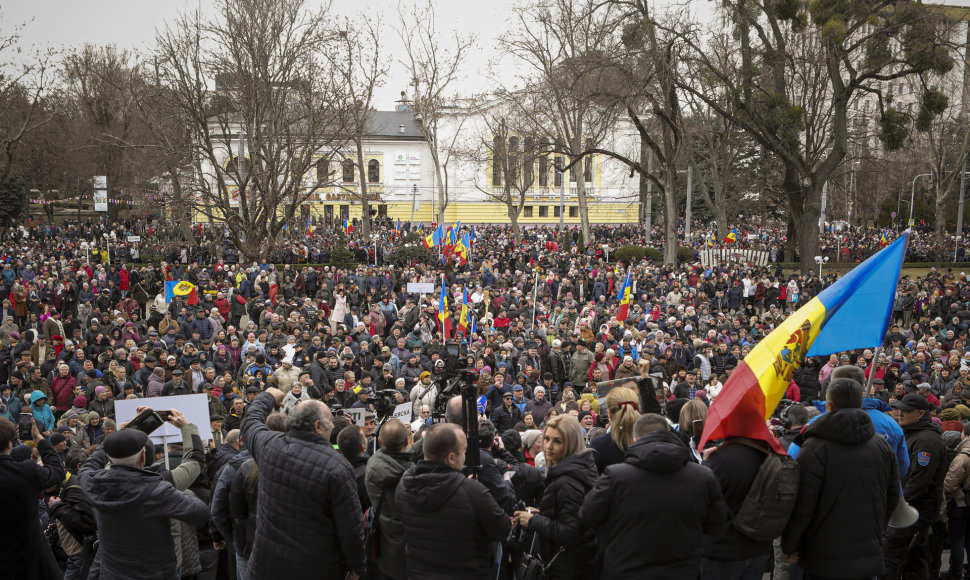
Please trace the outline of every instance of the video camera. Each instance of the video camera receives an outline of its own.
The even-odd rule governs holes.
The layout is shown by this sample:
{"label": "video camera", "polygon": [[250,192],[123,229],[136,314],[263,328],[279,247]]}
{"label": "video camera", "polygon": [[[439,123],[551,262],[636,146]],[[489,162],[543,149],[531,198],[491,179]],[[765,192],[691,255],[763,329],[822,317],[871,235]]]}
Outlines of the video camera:
{"label": "video camera", "polygon": [[395,389],[384,389],[376,392],[374,405],[378,421],[382,422],[393,414],[397,404],[395,396],[398,391]]}

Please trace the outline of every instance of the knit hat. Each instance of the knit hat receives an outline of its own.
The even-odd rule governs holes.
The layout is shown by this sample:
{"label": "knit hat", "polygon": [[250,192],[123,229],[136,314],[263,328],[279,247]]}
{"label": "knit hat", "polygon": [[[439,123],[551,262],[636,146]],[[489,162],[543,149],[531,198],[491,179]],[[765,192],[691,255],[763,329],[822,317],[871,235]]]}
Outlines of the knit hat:
{"label": "knit hat", "polygon": [[82,395],[78,395],[80,396],[75,397],[73,401],[73,406],[81,408],[85,408],[88,402],[86,397]]}
{"label": "knit hat", "polygon": [[60,433],[55,433],[49,439],[51,444],[55,446],[66,441],[65,436]]}
{"label": "knit hat", "polygon": [[72,418],[78,418],[78,416],[77,412],[73,410],[68,410],[62,417],[62,419],[68,420]]}
{"label": "knit hat", "polygon": [[522,439],[519,433],[515,429],[510,429],[501,434],[502,441],[506,449],[513,452],[519,450],[522,445]]}
{"label": "knit hat", "polygon": [[943,432],[956,431],[954,432],[962,433],[963,429],[963,424],[958,420],[946,420],[942,422],[941,428]]}
{"label": "knit hat", "polygon": [[108,390],[106,387],[102,386],[97,386],[95,389],[95,394],[97,395]]}
{"label": "knit hat", "polygon": [[950,421],[957,421],[961,418],[961,414],[959,410],[955,408],[948,408],[943,410],[940,414],[941,419],[945,422]]}
{"label": "knit hat", "polygon": [[532,446],[538,438],[542,435],[542,431],[534,429],[532,430],[528,430],[521,434],[521,440],[523,447],[528,448]]}
{"label": "knit hat", "polygon": [[970,418],[970,407],[964,404],[960,404],[953,407],[960,412],[962,418]]}

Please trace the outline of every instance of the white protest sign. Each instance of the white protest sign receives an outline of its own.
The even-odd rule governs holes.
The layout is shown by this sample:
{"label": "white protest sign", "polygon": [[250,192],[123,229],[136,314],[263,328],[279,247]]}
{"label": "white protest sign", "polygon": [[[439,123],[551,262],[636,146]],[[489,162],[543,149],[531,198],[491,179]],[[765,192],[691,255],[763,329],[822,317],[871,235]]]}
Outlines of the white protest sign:
{"label": "white protest sign", "polygon": [[363,408],[352,408],[343,410],[349,415],[351,420],[358,426],[364,426],[365,422],[365,418],[366,410]]}
{"label": "white protest sign", "polygon": [[434,283],[421,283],[413,282],[407,284],[407,293],[432,294],[435,292],[435,287]]}
{"label": "white protest sign", "polygon": [[[157,410],[166,410],[175,409],[183,413],[189,422],[197,426],[202,440],[206,441],[212,439],[207,398],[204,394],[195,394],[151,398],[115,400],[116,421],[119,425],[132,419],[136,416],[136,408],[140,406],[147,406]],[[167,437],[168,443],[177,443],[182,441],[181,430],[167,422],[150,434],[150,438],[157,443],[163,443],[163,437]]]}
{"label": "white protest sign", "polygon": [[397,419],[403,422],[410,422],[412,411],[412,403],[408,402],[407,403],[403,403],[396,406],[394,412],[386,420]]}

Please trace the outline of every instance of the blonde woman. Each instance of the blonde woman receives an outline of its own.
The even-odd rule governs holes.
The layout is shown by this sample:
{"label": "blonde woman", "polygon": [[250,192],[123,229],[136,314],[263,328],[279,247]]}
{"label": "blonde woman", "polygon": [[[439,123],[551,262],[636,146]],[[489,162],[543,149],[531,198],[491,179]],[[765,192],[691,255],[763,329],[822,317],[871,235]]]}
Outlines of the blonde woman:
{"label": "blonde woman", "polygon": [[607,466],[622,462],[625,451],[633,442],[633,425],[641,415],[640,398],[636,391],[628,387],[618,387],[611,390],[606,396],[607,414],[609,421],[608,432],[593,438],[590,442],[590,448],[596,450],[595,461],[598,472],[602,473]]}
{"label": "blonde woman", "polygon": [[595,485],[597,476],[593,455],[584,445],[582,428],[577,420],[568,414],[548,420],[542,436],[546,468],[545,490],[537,510],[533,508],[514,512],[514,520],[525,528],[538,534],[538,544],[545,563],[553,560],[548,577],[559,579],[589,580],[599,578],[599,566],[595,555],[597,551],[594,533],[579,520],[579,511],[585,497]]}
{"label": "blonde woman", "polygon": [[679,417],[679,427],[678,434],[680,438],[692,451],[699,460],[700,454],[697,448],[697,443],[701,436],[708,411],[707,405],[702,401],[698,399],[693,399],[685,404],[681,409]]}

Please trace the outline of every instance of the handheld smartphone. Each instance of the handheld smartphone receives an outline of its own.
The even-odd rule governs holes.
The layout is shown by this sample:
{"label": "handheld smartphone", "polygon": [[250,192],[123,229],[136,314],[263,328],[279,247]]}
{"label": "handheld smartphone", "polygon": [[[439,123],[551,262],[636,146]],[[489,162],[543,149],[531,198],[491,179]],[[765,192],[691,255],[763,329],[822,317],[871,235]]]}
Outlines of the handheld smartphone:
{"label": "handheld smartphone", "polygon": [[163,422],[167,422],[171,414],[170,410],[155,410],[154,412],[156,413]]}
{"label": "handheld smartphone", "polygon": [[146,434],[150,434],[163,424],[164,422],[158,414],[151,409],[145,409],[127,424],[125,428],[137,429]]}
{"label": "handheld smartphone", "polygon": [[32,429],[34,419],[31,413],[20,413],[18,417],[18,438],[22,441],[30,440],[33,438]]}

